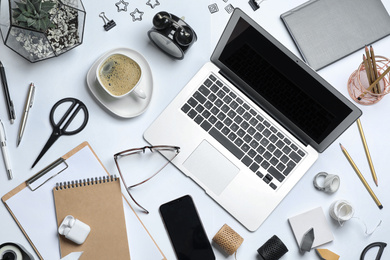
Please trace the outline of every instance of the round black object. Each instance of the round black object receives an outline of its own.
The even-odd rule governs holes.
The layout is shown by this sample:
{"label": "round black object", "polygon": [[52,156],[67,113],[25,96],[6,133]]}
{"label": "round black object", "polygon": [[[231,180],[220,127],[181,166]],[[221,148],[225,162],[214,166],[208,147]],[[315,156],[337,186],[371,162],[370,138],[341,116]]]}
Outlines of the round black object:
{"label": "round black object", "polygon": [[170,26],[173,23],[168,19],[172,17],[171,16],[168,12],[159,12],[154,16],[152,21],[153,25],[156,29],[161,30],[166,28]]}
{"label": "round black object", "polygon": [[5,260],[15,260],[16,258],[16,256],[14,252],[9,252],[11,251],[7,252],[4,254],[2,259]]}
{"label": "round black object", "polygon": [[176,31],[175,36],[176,41],[182,46],[187,46],[193,42],[193,35],[194,37],[193,31],[189,27],[184,25],[184,26]]}
{"label": "round black object", "polygon": [[281,240],[275,235],[272,237],[257,250],[261,260],[277,260],[281,258],[284,254],[288,252],[287,248]]}

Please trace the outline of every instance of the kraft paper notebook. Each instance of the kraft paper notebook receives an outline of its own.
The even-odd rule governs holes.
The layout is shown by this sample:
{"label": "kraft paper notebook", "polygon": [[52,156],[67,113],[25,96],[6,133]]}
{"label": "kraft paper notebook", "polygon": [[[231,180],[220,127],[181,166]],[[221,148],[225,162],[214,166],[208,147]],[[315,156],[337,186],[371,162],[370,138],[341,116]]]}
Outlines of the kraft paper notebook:
{"label": "kraft paper notebook", "polygon": [[[29,242],[40,260],[57,260],[61,258],[57,227],[57,223],[53,193],[53,189],[57,183],[109,175],[107,171],[89,144],[84,142],[64,155],[28,180],[24,182],[2,197],[2,201]],[[145,259],[158,260],[166,259],[164,255],[126,198],[122,194],[123,209],[124,209],[128,242],[131,260]],[[83,254],[80,258],[81,260],[85,259]]]}
{"label": "kraft paper notebook", "polygon": [[126,228],[120,183],[119,178],[111,176],[100,178],[81,180],[76,180],[71,182],[59,183],[53,190],[56,212],[57,224],[58,228],[66,216],[70,215],[88,225],[91,229],[90,233],[83,244],[79,245],[71,241],[63,236],[59,236],[60,244],[61,258],[73,252],[83,252],[82,257],[86,259],[111,259],[114,255],[116,259],[130,259]]}
{"label": "kraft paper notebook", "polygon": [[381,0],[311,0],[281,15],[281,18],[298,48],[304,60],[315,70],[320,69],[386,36],[390,34],[390,17]]}

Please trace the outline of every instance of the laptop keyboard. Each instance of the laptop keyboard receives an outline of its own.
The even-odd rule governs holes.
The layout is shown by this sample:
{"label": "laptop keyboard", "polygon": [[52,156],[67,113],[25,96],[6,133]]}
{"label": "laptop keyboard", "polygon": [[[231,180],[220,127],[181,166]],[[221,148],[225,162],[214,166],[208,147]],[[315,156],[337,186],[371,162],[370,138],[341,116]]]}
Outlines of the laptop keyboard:
{"label": "laptop keyboard", "polygon": [[212,73],[187,101],[180,109],[185,113],[241,161],[270,187],[275,190],[279,187],[290,173],[302,159],[307,154],[276,128],[272,123],[267,120],[244,101],[240,97],[213,74]]}

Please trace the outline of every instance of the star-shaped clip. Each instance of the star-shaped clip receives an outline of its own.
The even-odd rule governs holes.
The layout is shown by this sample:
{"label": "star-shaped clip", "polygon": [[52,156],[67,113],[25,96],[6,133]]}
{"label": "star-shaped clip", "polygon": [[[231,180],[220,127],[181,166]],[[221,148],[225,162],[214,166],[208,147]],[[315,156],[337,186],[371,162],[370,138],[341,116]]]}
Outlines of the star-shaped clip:
{"label": "star-shaped clip", "polygon": [[159,1],[157,0],[153,0],[154,3],[152,3],[152,0],[148,0],[146,4],[147,5],[149,5],[153,10],[156,6],[160,5]]}
{"label": "star-shaped clip", "polygon": [[125,11],[127,11],[127,7],[129,4],[130,3],[123,1],[125,0],[121,0],[118,2],[114,4],[117,6],[118,12],[123,11],[127,12]]}
{"label": "star-shaped clip", "polygon": [[139,11],[137,7],[133,12],[130,13],[131,17],[132,15],[133,22],[138,21],[136,20],[141,21],[142,21],[142,14],[143,16],[144,12]]}

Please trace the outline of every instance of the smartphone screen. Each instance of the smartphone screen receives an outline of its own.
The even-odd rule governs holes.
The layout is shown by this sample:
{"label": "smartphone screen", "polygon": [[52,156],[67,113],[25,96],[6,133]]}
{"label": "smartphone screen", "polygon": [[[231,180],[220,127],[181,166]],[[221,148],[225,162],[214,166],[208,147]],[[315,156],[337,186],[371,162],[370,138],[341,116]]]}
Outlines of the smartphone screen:
{"label": "smartphone screen", "polygon": [[166,203],[160,206],[160,213],[161,215],[176,255],[179,260],[214,260],[215,256],[212,250],[211,246],[192,199],[189,195],[187,195]]}

